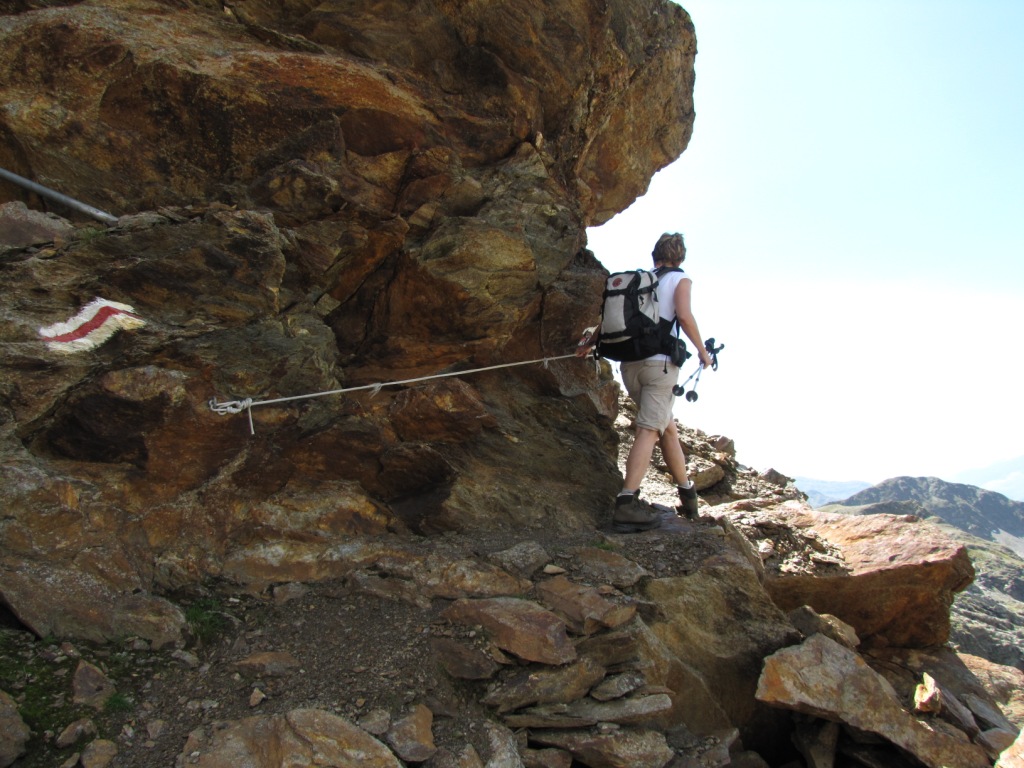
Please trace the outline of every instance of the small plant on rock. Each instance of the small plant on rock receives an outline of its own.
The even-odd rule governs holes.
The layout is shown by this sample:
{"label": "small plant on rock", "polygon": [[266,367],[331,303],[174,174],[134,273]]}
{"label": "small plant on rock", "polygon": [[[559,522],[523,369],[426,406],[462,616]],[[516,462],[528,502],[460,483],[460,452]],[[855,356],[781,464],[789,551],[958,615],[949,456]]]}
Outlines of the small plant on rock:
{"label": "small plant on rock", "polygon": [[132,711],[134,704],[130,697],[120,692],[114,692],[104,703],[103,708],[106,713],[111,714],[126,713]]}
{"label": "small plant on rock", "polygon": [[185,609],[185,618],[191,632],[198,642],[208,644],[221,635],[227,628],[228,622],[221,610],[219,604],[214,598],[199,598]]}

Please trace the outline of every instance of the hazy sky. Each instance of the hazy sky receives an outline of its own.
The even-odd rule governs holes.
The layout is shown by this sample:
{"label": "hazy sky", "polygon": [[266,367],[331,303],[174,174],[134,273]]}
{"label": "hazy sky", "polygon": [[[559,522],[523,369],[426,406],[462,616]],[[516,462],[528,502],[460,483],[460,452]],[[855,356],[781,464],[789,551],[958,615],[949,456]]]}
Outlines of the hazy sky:
{"label": "hazy sky", "polygon": [[703,374],[696,404],[677,400],[676,415],[683,423],[734,438],[743,464],[821,479],[875,482],[898,475],[951,475],[1024,454],[1024,362],[1024,76],[1024,2],[1017,0],[944,1],[686,0],[697,34],[694,135],[684,156],[655,177],[647,194],[605,226],[589,230],[590,247],[609,270],[647,265],[651,247],[662,231],[684,232],[696,314],[702,333],[725,343],[719,372]]}

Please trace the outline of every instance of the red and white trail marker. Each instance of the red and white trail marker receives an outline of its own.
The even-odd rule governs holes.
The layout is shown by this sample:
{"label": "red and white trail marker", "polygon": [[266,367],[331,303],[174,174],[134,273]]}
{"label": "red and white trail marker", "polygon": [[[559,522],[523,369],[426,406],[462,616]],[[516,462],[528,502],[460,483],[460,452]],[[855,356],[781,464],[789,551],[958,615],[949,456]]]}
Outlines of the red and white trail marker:
{"label": "red and white trail marker", "polygon": [[91,350],[101,345],[120,330],[138,329],[145,325],[145,320],[137,314],[131,306],[97,297],[67,321],[57,323],[39,329],[39,335],[52,351],[63,353],[73,353]]}

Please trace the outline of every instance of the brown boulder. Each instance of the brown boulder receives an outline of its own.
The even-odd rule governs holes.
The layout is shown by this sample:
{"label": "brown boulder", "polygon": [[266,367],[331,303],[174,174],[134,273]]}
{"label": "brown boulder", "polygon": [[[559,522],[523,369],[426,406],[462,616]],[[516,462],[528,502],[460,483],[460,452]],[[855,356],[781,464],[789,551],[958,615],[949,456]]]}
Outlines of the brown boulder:
{"label": "brown boulder", "polygon": [[536,587],[537,593],[541,601],[566,618],[578,634],[591,634],[602,628],[614,628],[631,620],[637,611],[635,605],[618,604],[604,597],[594,588],[574,583],[565,577],[560,575],[540,582]]}
{"label": "brown boulder", "polygon": [[98,667],[84,660],[80,660],[74,673],[72,682],[73,696],[73,703],[90,706],[97,710],[102,710],[108,699],[115,694],[116,690],[114,685]]}
{"label": "brown boulder", "polygon": [[967,654],[957,654],[958,657],[984,689],[985,693],[994,701],[1007,719],[1018,729],[1024,729],[1024,670],[993,663],[983,658]]}
{"label": "brown boulder", "polygon": [[[651,629],[669,651],[684,663],[690,674],[698,678],[713,698],[717,709],[727,714],[729,725],[739,728],[745,743],[755,750],[772,741],[780,726],[778,714],[758,704],[754,697],[757,673],[764,658],[777,650],[798,640],[799,636],[786,617],[772,602],[743,553],[730,546],[703,561],[694,572],[686,576],[653,579],[646,585],[645,596],[660,608],[657,620],[651,622]],[[674,714],[700,733],[715,722],[703,714],[709,706],[699,698],[681,694],[674,700]],[[668,683],[675,691],[687,690]]]}
{"label": "brown boulder", "polygon": [[437,751],[432,734],[433,714],[429,708],[421,704],[416,704],[405,715],[392,723],[386,734],[386,740],[396,754],[403,760],[410,762],[422,762],[428,759]]}
{"label": "brown boulder", "polygon": [[[356,764],[370,768],[399,768],[402,764],[388,748],[364,731],[341,717],[315,709],[297,709],[284,714],[256,716],[221,724],[213,728],[201,728],[191,734],[181,753],[181,763],[205,768],[235,768],[242,765],[269,765],[268,756],[275,764],[316,765],[333,768],[348,768]],[[274,752],[267,752],[272,744]]]}
{"label": "brown boulder", "polygon": [[80,760],[80,764],[82,768],[106,768],[115,759],[118,754],[118,749],[115,742],[105,739],[96,739],[86,746],[81,755]]}
{"label": "brown boulder", "polygon": [[443,612],[442,616],[451,621],[470,626],[478,625],[488,631],[492,640],[498,647],[526,660],[553,665],[559,665],[575,660],[577,653],[567,635],[565,623],[552,613],[527,600],[506,597],[476,600],[462,599],[456,601]]}
{"label": "brown boulder", "polygon": [[481,680],[491,678],[502,667],[493,658],[482,649],[468,646],[456,640],[444,637],[431,639],[431,649],[441,667],[451,676],[459,679],[472,680]]}
{"label": "brown boulder", "polygon": [[970,585],[975,573],[965,546],[946,537],[937,527],[917,519],[887,515],[852,516],[819,512],[797,505],[782,505],[770,511],[796,532],[813,529],[817,537],[839,552],[842,560],[833,564],[820,557],[821,567],[812,573],[768,568],[765,586],[775,603],[786,612],[806,604],[821,614],[832,614],[853,627],[862,642],[906,647],[924,647],[944,644],[949,636],[949,611],[955,594]]}
{"label": "brown boulder", "polygon": [[569,703],[581,698],[587,694],[591,687],[604,678],[606,670],[589,657],[584,657],[574,662],[557,668],[529,668],[504,677],[481,698],[482,703],[494,708],[499,714],[508,712],[531,704]]}
{"label": "brown boulder", "polygon": [[982,749],[968,742],[962,733],[960,739],[924,725],[904,709],[892,688],[854,652],[821,634],[815,634],[800,645],[782,649],[767,658],[757,688],[757,700],[821,718],[844,723],[858,730],[876,734],[909,752],[930,768],[985,768],[990,762]]}
{"label": "brown boulder", "polygon": [[[185,626],[185,617],[180,609],[165,599],[142,593],[132,594],[124,584],[139,583],[125,557],[116,551],[107,555],[105,563],[91,562],[89,557],[80,557],[73,563],[81,569],[43,562],[22,560],[12,553],[0,554],[0,591],[21,622],[40,636],[73,636],[99,641],[112,637],[135,636],[144,638],[157,648],[181,642]],[[94,558],[102,559],[103,549],[88,553]],[[125,570],[129,578],[121,580]]]}

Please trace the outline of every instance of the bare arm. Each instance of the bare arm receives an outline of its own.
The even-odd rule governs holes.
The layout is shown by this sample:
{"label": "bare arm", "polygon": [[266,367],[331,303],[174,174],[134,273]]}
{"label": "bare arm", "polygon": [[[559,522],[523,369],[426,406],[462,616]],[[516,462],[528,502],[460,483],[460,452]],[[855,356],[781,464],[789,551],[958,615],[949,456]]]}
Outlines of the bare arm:
{"label": "bare arm", "polygon": [[703,367],[711,367],[712,361],[706,350],[691,308],[691,298],[692,280],[685,278],[678,283],[673,295],[674,305],[677,319],[684,334],[696,347],[700,361]]}

